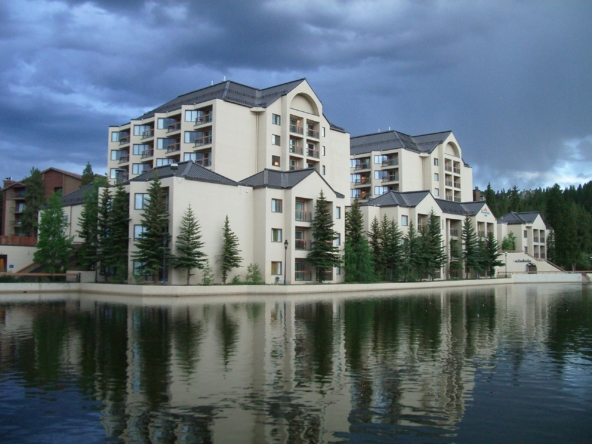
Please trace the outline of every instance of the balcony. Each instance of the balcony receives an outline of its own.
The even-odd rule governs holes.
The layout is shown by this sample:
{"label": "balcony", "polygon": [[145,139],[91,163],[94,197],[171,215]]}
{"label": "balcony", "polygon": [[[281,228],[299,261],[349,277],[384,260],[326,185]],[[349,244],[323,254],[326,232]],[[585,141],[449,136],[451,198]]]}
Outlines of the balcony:
{"label": "balcony", "polygon": [[310,250],[311,248],[311,242],[309,241],[304,240],[300,239],[296,239],[295,242],[295,250]]}
{"label": "balcony", "polygon": [[312,219],[312,212],[308,211],[300,210],[296,210],[295,213],[295,220],[298,221],[310,222]]}
{"label": "balcony", "polygon": [[318,139],[319,137],[319,132],[315,130],[309,129],[307,129],[306,134],[307,137],[310,137]]}
{"label": "balcony", "polygon": [[119,161],[118,163],[120,164],[129,162],[129,155],[124,155],[119,157]]}
{"label": "balcony", "polygon": [[142,152],[141,151],[141,156],[142,160],[144,158],[152,157],[154,153],[154,150],[152,149],[148,150],[146,150]]}
{"label": "balcony", "polygon": [[453,182],[448,180],[446,180],[445,183],[446,186],[451,187],[453,186]]}
{"label": "balcony", "polygon": [[316,159],[320,158],[320,154],[318,150],[312,149],[307,149],[306,151],[306,155],[309,157],[318,158]]}
{"label": "balcony", "polygon": [[209,136],[203,136],[205,137],[195,139],[195,142],[194,147],[200,147],[206,145],[208,145],[212,143],[212,137],[211,135]]}
{"label": "balcony", "polygon": [[120,135],[119,141],[119,145],[123,145],[128,144],[130,143],[130,139],[129,134],[124,134],[126,135]]}
{"label": "balcony", "polygon": [[451,166],[445,166],[445,171],[449,172],[453,172],[453,170]]}
{"label": "balcony", "polygon": [[544,237],[540,237],[540,243],[544,244],[545,242],[545,238]]}
{"label": "balcony", "polygon": [[385,183],[383,182],[399,181],[399,176],[397,175],[388,175],[390,176],[386,176],[382,177],[382,182]]}
{"label": "balcony", "polygon": [[144,131],[141,136],[142,140],[144,139],[151,138],[154,136],[154,131],[153,129],[149,129],[151,130]]}
{"label": "balcony", "polygon": [[301,135],[305,134],[304,133],[304,128],[299,126],[293,125],[291,123],[290,128],[290,132],[293,133]]}
{"label": "balcony", "polygon": [[384,167],[393,166],[398,166],[398,159],[396,158],[394,158],[392,159],[383,160],[382,162],[382,166]]}
{"label": "balcony", "polygon": [[176,143],[168,145],[166,149],[166,154],[175,153],[175,152],[179,152],[181,148],[179,142]]}
{"label": "balcony", "polygon": [[175,132],[180,130],[181,128],[181,122],[176,122],[172,123],[167,126],[167,133]]}
{"label": "balcony", "polygon": [[211,165],[211,159],[207,158],[204,159],[196,160],[195,159],[194,163],[203,167],[210,167]]}
{"label": "balcony", "polygon": [[289,166],[289,170],[292,171],[304,169],[304,167],[298,164],[293,164]]}
{"label": "balcony", "polygon": [[289,150],[290,153],[298,154],[299,155],[303,155],[303,147],[298,145],[290,145]]}
{"label": "balcony", "polygon": [[461,184],[457,182],[454,183],[454,188],[460,189],[461,188]]}
{"label": "balcony", "polygon": [[370,165],[369,162],[367,163],[356,163],[354,168],[355,170],[370,169]]}
{"label": "balcony", "polygon": [[460,174],[460,169],[458,168],[453,168],[453,172],[456,174]]}
{"label": "balcony", "polygon": [[455,197],[454,200],[454,202],[461,202],[461,198],[459,197]]}
{"label": "balcony", "polygon": [[450,232],[450,236],[457,237],[458,237],[459,233],[458,229],[451,229]]}
{"label": "balcony", "polygon": [[212,118],[212,113],[208,113],[197,117],[195,121],[194,126],[197,126],[202,125],[206,123],[211,123],[213,119]]}

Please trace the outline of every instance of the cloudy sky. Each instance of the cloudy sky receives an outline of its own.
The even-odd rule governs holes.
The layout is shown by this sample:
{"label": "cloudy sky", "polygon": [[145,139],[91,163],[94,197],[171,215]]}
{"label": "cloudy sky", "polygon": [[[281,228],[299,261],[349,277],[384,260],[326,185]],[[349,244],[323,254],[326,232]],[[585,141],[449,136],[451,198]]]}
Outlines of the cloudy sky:
{"label": "cloudy sky", "polygon": [[214,1],[188,0],[13,0],[0,2],[0,177],[23,178],[33,166],[43,169],[52,166],[80,173],[88,160],[98,174],[106,171],[107,126],[121,124],[176,96],[226,78],[261,89],[305,76],[323,102],[326,116],[354,136],[391,128],[413,135],[452,129],[462,147],[465,160],[474,168],[474,184],[482,188],[490,181],[495,190],[516,185],[522,189],[559,183],[563,186],[592,181],[592,2],[572,0],[408,0],[218,0]]}

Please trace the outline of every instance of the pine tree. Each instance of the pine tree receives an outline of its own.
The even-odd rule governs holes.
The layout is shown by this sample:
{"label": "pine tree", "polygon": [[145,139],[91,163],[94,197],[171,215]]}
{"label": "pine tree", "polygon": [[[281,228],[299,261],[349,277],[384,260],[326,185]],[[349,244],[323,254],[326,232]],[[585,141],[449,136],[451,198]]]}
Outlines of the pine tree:
{"label": "pine tree", "polygon": [[446,261],[446,256],[442,242],[442,238],[439,219],[432,209],[430,213],[427,226],[421,230],[419,243],[420,245],[420,269],[423,274],[427,274],[433,281],[436,270],[440,270]]}
{"label": "pine tree", "polygon": [[111,211],[109,216],[110,240],[108,262],[113,271],[113,281],[116,283],[122,283],[127,279],[128,271],[129,224],[129,198],[121,183],[117,187],[113,198]]}
{"label": "pine tree", "polygon": [[502,216],[499,212],[497,207],[496,196],[496,195],[490,184],[489,182],[486,190],[484,194],[487,205],[492,212],[495,217],[499,217]]}
{"label": "pine tree", "polygon": [[39,235],[35,253],[33,259],[37,263],[43,266],[43,270],[48,273],[65,273],[69,258],[73,245],[73,238],[65,234],[68,224],[65,219],[60,194],[54,193],[49,199],[47,208],[42,212],[39,225]]}
{"label": "pine tree", "polygon": [[374,266],[374,273],[377,278],[381,279],[384,274],[384,265],[382,262],[383,259],[382,248],[380,240],[380,224],[376,216],[375,216],[371,224],[369,234],[369,245],[371,249],[372,253],[372,259]]}
{"label": "pine tree", "polygon": [[515,186],[513,186],[509,192],[509,211],[519,212],[522,211],[522,204],[521,197],[519,189]]}
{"label": "pine tree", "polygon": [[26,187],[24,196],[25,202],[25,208],[21,217],[21,232],[26,236],[37,236],[38,218],[38,213],[45,200],[45,186],[42,174],[37,168],[31,168],[30,175],[24,182]]}
{"label": "pine tree", "polygon": [[502,243],[502,250],[507,251],[515,251],[516,249],[516,238],[513,232],[509,232],[507,236],[503,238]]}
{"label": "pine tree", "polygon": [[88,269],[96,269],[96,265],[98,261],[99,236],[98,227],[98,216],[99,212],[98,197],[98,188],[96,185],[86,192],[84,202],[79,221],[80,230],[78,230],[79,237],[82,239],[82,244],[78,250],[78,262]]}
{"label": "pine tree", "polygon": [[334,225],[330,208],[326,200],[322,190],[321,191],[315,207],[315,215],[312,224],[312,233],[314,240],[312,243],[312,248],[307,257],[307,262],[311,264],[316,270],[316,279],[318,283],[322,282],[324,277],[324,273],[340,265],[339,248],[333,244],[337,234],[333,229]]}
{"label": "pine tree", "polygon": [[[141,223],[143,230],[135,244],[137,251],[133,252],[132,257],[138,264],[136,271],[140,276],[152,275],[153,281],[156,285],[160,273],[165,282],[166,266],[173,258],[169,246],[171,238],[168,227],[169,221],[169,214],[167,208],[160,181],[157,174],[155,174],[148,190],[148,196],[149,200],[143,210],[141,218]],[[163,269],[163,259],[165,263]]]}
{"label": "pine tree", "polygon": [[80,186],[81,188],[93,182],[94,180],[94,174],[92,168],[92,167],[88,161],[82,173],[81,180],[81,184]]}
{"label": "pine tree", "polygon": [[417,271],[418,271],[420,262],[420,251],[419,238],[415,229],[413,222],[410,222],[407,234],[405,237],[404,248],[404,281],[416,281],[419,277]]}
{"label": "pine tree", "polygon": [[461,254],[459,246],[457,240],[450,240],[449,264],[449,273],[451,277],[456,276],[458,272],[462,270]]}
{"label": "pine tree", "polygon": [[207,259],[205,254],[202,250],[204,244],[201,240],[200,227],[198,222],[191,208],[191,205],[189,205],[181,221],[179,234],[177,237],[177,250],[179,254],[174,260],[175,268],[183,269],[187,270],[187,285],[189,285],[191,275],[191,270],[195,268],[202,270],[204,267]]}
{"label": "pine tree", "polygon": [[240,257],[239,242],[237,235],[230,230],[228,215],[226,216],[223,231],[223,247],[222,254],[220,259],[221,263],[221,271],[223,284],[226,284],[228,273],[234,268],[238,268],[243,259]]}
{"label": "pine tree", "polygon": [[465,268],[466,278],[468,278],[468,274],[471,269],[477,270],[479,263],[479,254],[478,243],[472,220],[468,215],[466,215],[462,230],[463,252],[463,259]]}
{"label": "pine tree", "polygon": [[384,256],[385,269],[386,277],[392,281],[398,280],[402,268],[403,260],[402,234],[398,227],[397,223],[392,219],[388,225],[385,240],[383,258]]}
{"label": "pine tree", "polygon": [[501,251],[500,253],[497,242],[492,232],[488,232],[485,243],[484,266],[485,270],[489,273],[490,277],[494,277],[495,273],[495,268],[503,266],[505,263],[498,259],[501,255]]}
{"label": "pine tree", "polygon": [[110,250],[111,244],[111,239],[110,216],[112,200],[109,188],[104,187],[100,199],[97,217],[98,229],[98,249],[97,254],[101,272],[105,277],[106,282],[109,282],[109,276],[113,273],[109,263],[109,259],[112,255]]}
{"label": "pine tree", "polygon": [[357,199],[355,199],[350,210],[346,215],[345,228],[344,262],[345,282],[372,282],[374,279],[374,275],[372,257],[372,253],[363,232],[363,218],[359,203]]}

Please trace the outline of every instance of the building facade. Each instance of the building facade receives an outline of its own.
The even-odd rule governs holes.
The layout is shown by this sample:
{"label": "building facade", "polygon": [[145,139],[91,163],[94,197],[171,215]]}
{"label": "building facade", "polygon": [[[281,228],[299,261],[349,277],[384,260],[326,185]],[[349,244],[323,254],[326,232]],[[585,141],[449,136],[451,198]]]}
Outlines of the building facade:
{"label": "building facade", "polygon": [[520,251],[537,259],[546,259],[547,241],[547,237],[551,229],[547,226],[539,212],[511,212],[499,218],[497,236],[500,241],[512,232],[516,240],[516,251]]}

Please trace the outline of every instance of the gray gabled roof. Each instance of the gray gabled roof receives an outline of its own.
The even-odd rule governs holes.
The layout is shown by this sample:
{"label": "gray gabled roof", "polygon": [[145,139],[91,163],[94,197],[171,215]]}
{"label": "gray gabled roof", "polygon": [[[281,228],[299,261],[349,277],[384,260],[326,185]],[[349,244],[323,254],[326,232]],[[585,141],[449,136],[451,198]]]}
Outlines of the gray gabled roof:
{"label": "gray gabled roof", "polygon": [[255,188],[267,188],[288,189],[292,188],[312,174],[318,174],[319,176],[335,194],[339,198],[344,198],[344,195],[335,191],[318,172],[313,168],[307,168],[307,169],[288,171],[281,171],[266,169],[252,176],[240,181],[241,185],[249,186]]}
{"label": "gray gabled roof", "polygon": [[391,206],[410,207],[415,207],[425,199],[431,193],[427,191],[399,192],[393,191],[389,191],[389,192],[361,204],[361,206],[370,206],[387,207]]}
{"label": "gray gabled roof", "polygon": [[304,81],[306,79],[300,79],[274,86],[264,89],[258,89],[231,81],[226,81],[209,86],[198,90],[183,94],[168,102],[140,116],[138,120],[153,117],[155,113],[164,113],[180,109],[182,105],[191,105],[208,101],[218,99],[250,107],[266,107],[274,102],[279,98],[287,94]]}
{"label": "gray gabled roof", "polygon": [[539,212],[510,212],[498,219],[500,222],[505,223],[509,225],[516,224],[532,224],[535,220],[540,214]]}
{"label": "gray gabled roof", "polygon": [[450,135],[453,131],[447,131],[416,136],[412,136],[393,130],[381,132],[353,137],[350,138],[350,154],[355,155],[367,153],[374,151],[383,151],[397,149],[405,149],[420,153],[430,153]]}
{"label": "gray gabled roof", "polygon": [[170,165],[158,167],[151,170],[131,179],[127,182],[149,181],[153,179],[156,173],[158,174],[158,178],[161,179],[174,176],[177,177],[182,177],[188,180],[216,183],[225,185],[238,186],[239,183],[199,165],[192,161],[187,161],[176,164],[178,169],[172,169]]}
{"label": "gray gabled roof", "polygon": [[457,202],[440,199],[435,199],[438,205],[444,213],[455,214],[463,216],[467,215],[474,216],[487,204],[483,201],[473,202]]}
{"label": "gray gabled roof", "polygon": [[62,205],[65,206],[73,206],[83,204],[87,193],[92,192],[94,186],[93,182],[81,188],[61,197]]}

